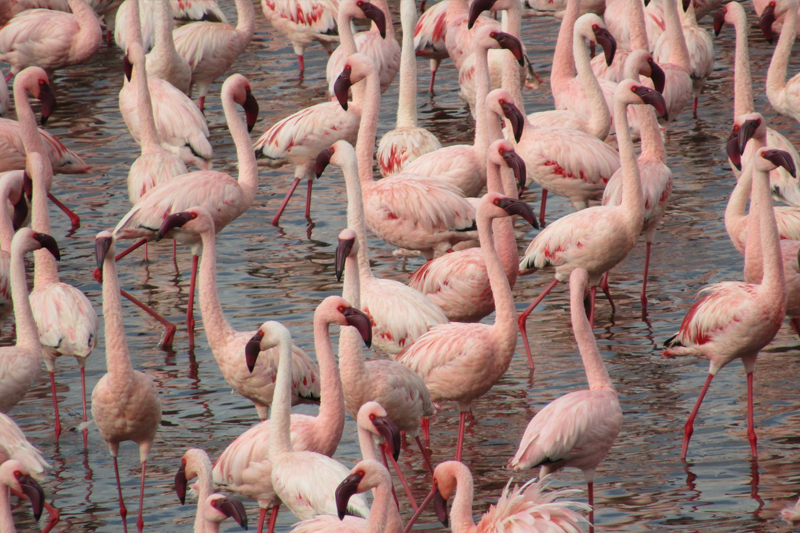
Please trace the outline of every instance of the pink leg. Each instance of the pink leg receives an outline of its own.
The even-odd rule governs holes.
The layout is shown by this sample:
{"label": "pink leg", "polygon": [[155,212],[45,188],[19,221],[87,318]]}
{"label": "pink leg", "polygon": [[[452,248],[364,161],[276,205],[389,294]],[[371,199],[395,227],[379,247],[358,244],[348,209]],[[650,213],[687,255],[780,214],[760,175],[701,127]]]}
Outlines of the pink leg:
{"label": "pink leg", "polygon": [[588,502],[591,508],[589,513],[590,530],[589,528],[590,533],[594,533],[594,509],[593,486],[593,482],[588,482]]}
{"label": "pink leg", "polygon": [[68,208],[59,200],[51,193],[47,192],[48,199],[54,203],[60,209],[67,215],[70,220],[72,226],[72,230],[74,231],[80,228],[80,218],[72,211]]}
{"label": "pink leg", "polygon": [[[388,457],[394,468],[411,504],[412,508],[416,511],[418,506],[413,496],[413,494],[407,481],[393,455],[389,454],[384,454]],[[385,444],[381,445],[385,448]]]}
{"label": "pink leg", "polygon": [[603,292],[611,305],[613,314],[616,311],[616,307],[612,298],[609,290],[609,286],[608,282],[609,272],[606,272],[603,277],[601,283],[601,287]]}
{"label": "pink leg", "polygon": [[528,308],[522,313],[518,319],[518,323],[524,345],[530,368],[533,369],[534,365],[526,331],[526,322],[529,315],[532,311],[546,296],[558,282],[558,280],[554,279]]}
{"label": "pink leg", "polygon": [[[148,242],[146,238],[143,238],[138,241],[116,256],[115,261],[118,262],[127,255]],[[102,283],[102,273],[100,267],[94,269],[93,276],[98,282]]]}
{"label": "pink leg", "polygon": [[113,458],[114,463],[115,473],[118,490],[118,494],[120,507],[120,515],[123,523],[124,533],[127,533],[127,525],[126,520],[127,514],[127,510],[124,503],[122,495],[120,479],[118,470],[118,466],[117,457]]}
{"label": "pink leg", "polygon": [[596,296],[597,286],[590,288],[590,313],[589,317],[590,327],[594,330],[594,322],[595,308]]}
{"label": "pink leg", "polygon": [[[85,373],[85,368],[81,366],[80,370],[81,374],[82,392],[83,414],[83,420],[84,424],[88,420],[87,415],[86,396]],[[83,434],[84,448],[88,450],[88,428],[84,428],[82,432]]]}
{"label": "pink leg", "polygon": [[695,406],[690,415],[685,425],[684,432],[684,437],[681,455],[681,459],[685,460],[687,454],[689,442],[693,432],[693,424],[701,404],[713,378],[713,374],[709,374],[696,402]]}
{"label": "pink leg", "polygon": [[307,194],[305,214],[305,218],[310,221],[310,210],[312,190],[313,183],[313,179],[309,179],[307,186]]}
{"label": "pink leg", "polygon": [[426,467],[430,472],[433,476],[433,469],[428,452],[423,445],[423,444],[418,435],[415,439],[422,454]]}
{"label": "pink leg", "polygon": [[107,30],[106,38],[107,42],[107,48],[112,48],[113,44],[112,39],[112,34],[111,30]]}
{"label": "pink leg", "polygon": [[425,417],[421,417],[421,426],[423,433],[423,439],[427,447],[430,443],[430,431],[429,433],[430,420]]}
{"label": "pink leg", "polygon": [[50,504],[44,501],[44,507],[47,509],[49,517],[48,516],[48,521],[45,527],[42,531],[42,533],[47,533],[52,530],[59,521],[60,517],[60,511]]}
{"label": "pink leg", "polygon": [[790,319],[790,324],[795,333],[799,335],[800,337],[800,318],[795,317]]}
{"label": "pink leg", "polygon": [[458,437],[457,446],[456,461],[461,462],[462,458],[462,454],[465,434],[467,412],[463,411],[460,414],[459,432]]}
{"label": "pink leg", "polygon": [[142,463],[142,468],[140,486],[139,511],[137,522],[138,533],[142,533],[144,524],[143,519],[143,507],[144,489],[146,466],[146,461]]}
{"label": "pink leg", "polygon": [[426,0],[422,0],[422,1],[419,8],[420,9],[420,13],[424,13],[424,12],[426,8]]}
{"label": "pink leg", "polygon": [[200,96],[199,103],[199,107],[200,111],[204,114],[204,108],[205,96]]}
{"label": "pink leg", "polygon": [[173,262],[175,263],[177,262],[176,255],[176,242],[177,241],[173,240]]}
{"label": "pink leg", "polygon": [[10,72],[6,75],[5,80],[7,82],[12,78],[14,74],[11,72]]}
{"label": "pink leg", "polygon": [[55,378],[54,377],[54,372],[49,372],[50,377],[51,389],[53,400],[54,409],[55,417],[55,440],[57,443],[61,432],[61,428],[60,417],[57,398]]}
{"label": "pink leg", "polygon": [[149,254],[148,245],[146,241],[144,247],[145,247],[144,254],[144,261],[147,262],[149,261]]}
{"label": "pink leg", "polygon": [[300,78],[304,78],[304,56],[302,55],[298,55],[297,58],[298,58],[299,68],[300,73],[299,74]]}
{"label": "pink leg", "polygon": [[279,504],[273,506],[270,518],[268,529],[268,533],[274,533],[275,525],[276,525],[279,507]]}
{"label": "pink leg", "polygon": [[540,227],[543,228],[545,227],[545,215],[547,195],[547,190],[542,188],[542,192],[541,203],[539,220],[540,222]]}
{"label": "pink leg", "polygon": [[134,297],[122,289],[120,292],[122,296],[126,298],[162,324],[166,329],[164,338],[161,345],[165,349],[171,349],[176,330],[176,326],[167,320],[151,308]]}
{"label": "pink leg", "polygon": [[698,106],[698,97],[696,97],[694,98],[693,109],[693,118],[696,119],[698,118],[697,112]]}
{"label": "pink leg", "polygon": [[647,281],[649,269],[649,265],[651,249],[652,242],[646,242],[646,254],[644,270],[644,274],[641,294],[640,297],[643,312],[646,312],[647,306]]}
{"label": "pink leg", "polygon": [[193,314],[194,298],[196,286],[196,280],[199,257],[193,254],[192,263],[192,271],[190,281],[190,288],[186,322],[187,320],[187,326],[189,330],[193,330],[195,325],[195,320]]}
{"label": "pink leg", "polygon": [[747,373],[747,400],[748,406],[747,411],[747,417],[748,429],[747,433],[753,459],[757,460],[757,437],[755,431],[753,411],[753,388],[754,372]]}
{"label": "pink leg", "polygon": [[[388,472],[389,468],[385,448],[382,444],[377,448],[379,448],[384,466]],[[391,486],[391,491],[398,510],[400,509],[399,500],[397,497],[393,484]]]}
{"label": "pink leg", "polygon": [[434,93],[434,83],[436,75],[437,70],[433,68],[432,67],[431,72],[429,86],[429,93],[432,94]]}
{"label": "pink leg", "polygon": [[300,177],[295,177],[290,188],[277,213],[271,222],[273,226],[277,226],[279,224],[279,220],[288,202],[298,185],[300,181]]}

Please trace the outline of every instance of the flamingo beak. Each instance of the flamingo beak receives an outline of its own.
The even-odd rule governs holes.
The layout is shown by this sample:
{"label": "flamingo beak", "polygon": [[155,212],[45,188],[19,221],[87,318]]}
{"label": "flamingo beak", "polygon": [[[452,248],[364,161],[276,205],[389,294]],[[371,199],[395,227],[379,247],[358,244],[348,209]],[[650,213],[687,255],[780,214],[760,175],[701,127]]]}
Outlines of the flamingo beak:
{"label": "flamingo beak", "polygon": [[337,281],[340,282],[344,271],[346,258],[348,257],[352,248],[355,243],[355,239],[339,239],[335,257],[335,273]]}
{"label": "flamingo beak", "polygon": [[35,520],[39,520],[43,511],[45,498],[44,492],[41,486],[28,474],[21,474],[16,479],[20,484],[22,491],[31,503]]}
{"label": "flamingo beak", "polygon": [[615,54],[617,46],[616,40],[608,30],[604,28],[599,27],[594,29],[593,29],[597,43],[603,47],[607,66],[612,64]]}
{"label": "flamingo beak", "polygon": [[726,152],[731,162],[736,169],[741,171],[742,167],[741,160],[741,154],[739,148],[739,141],[738,130],[734,129],[731,133],[726,144]]}
{"label": "flamingo beak", "polygon": [[317,157],[315,165],[315,169],[316,177],[319,178],[327,167],[334,152],[333,146],[319,153]]}
{"label": "flamingo beak", "polygon": [[517,180],[519,191],[524,191],[527,179],[527,174],[525,161],[514,151],[504,151],[502,156],[508,167],[512,169]]}
{"label": "flamingo beak", "polygon": [[14,206],[14,210],[12,218],[12,225],[14,230],[16,231],[22,227],[27,219],[29,212],[28,202],[25,194],[21,194],[18,202]]}
{"label": "flamingo beak", "polygon": [[715,36],[719,36],[720,33],[725,22],[726,7],[721,8],[715,15],[713,21],[713,27]]}
{"label": "flamingo beak", "polygon": [[127,54],[123,57],[123,67],[124,73],[128,81],[130,82],[132,77],[133,67]]}
{"label": "flamingo beak", "polygon": [[56,240],[51,236],[47,234],[38,232],[34,234],[34,238],[41,244],[42,248],[47,249],[55,258],[55,259],[60,261],[60,252]]}
{"label": "flamingo beak", "polygon": [[251,132],[258,118],[259,108],[259,104],[249,89],[247,89],[245,101],[243,107],[245,111],[248,133]]}
{"label": "flamingo beak", "polygon": [[449,515],[447,507],[447,502],[438,490],[438,486],[435,486],[434,489],[436,491],[434,495],[433,500],[434,509],[438,519],[445,527],[449,527]]}
{"label": "flamingo beak", "polygon": [[650,77],[653,82],[655,90],[663,95],[666,81],[665,74],[661,67],[653,60],[650,63],[651,73]]}
{"label": "flamingo beak", "polygon": [[468,29],[470,30],[473,28],[474,24],[482,12],[486,11],[491,9],[494,4],[495,4],[496,0],[474,0],[470,5],[468,21]]}
{"label": "flamingo beak", "polygon": [[164,238],[171,230],[181,227],[194,218],[191,213],[185,212],[180,212],[169,215],[165,218],[162,223],[156,236],[155,241],[158,242]]}
{"label": "flamingo beak", "polygon": [[44,126],[50,116],[56,108],[57,104],[54,93],[50,85],[42,80],[39,86],[39,99],[42,105],[42,110],[41,125]]}
{"label": "flamingo beak", "polygon": [[754,135],[761,123],[759,119],[754,120],[747,120],[740,126],[738,136],[738,145],[740,154],[743,154],[746,148],[747,143]]}
{"label": "flamingo beak", "polygon": [[185,471],[185,465],[181,465],[176,474],[174,484],[176,493],[178,497],[181,504],[185,504],[185,499],[187,491],[187,486],[188,482]]}
{"label": "flamingo beak", "polygon": [[388,451],[393,457],[396,462],[399,458],[401,447],[401,436],[399,428],[389,417],[377,417],[371,421],[375,428],[384,439],[386,443]]}
{"label": "flamingo beak", "polygon": [[335,498],[338,516],[342,521],[347,513],[347,509],[350,498],[357,493],[359,485],[362,479],[362,476],[358,474],[351,474],[340,483],[335,492]]}
{"label": "flamingo beak", "polygon": [[773,149],[762,151],[762,156],[776,165],[782,167],[788,171],[793,178],[796,178],[796,168],[792,157],[787,151]]}
{"label": "flamingo beak", "polygon": [[373,4],[364,1],[359,7],[367,18],[373,21],[378,29],[382,38],[386,39],[386,17],[382,10]]}
{"label": "flamingo beak", "polygon": [[342,108],[346,111],[348,110],[348,102],[347,100],[349,88],[353,85],[350,78],[351,73],[351,69],[349,66],[345,66],[345,68],[334,83],[334,93]]}
{"label": "flamingo beak", "polygon": [[528,204],[522,201],[509,198],[504,198],[497,200],[497,205],[500,207],[510,215],[519,215],[534,227],[538,229],[539,227],[533,212]]}
{"label": "flamingo beak", "polygon": [[346,309],[342,312],[347,320],[348,325],[355,327],[359,332],[367,347],[371,347],[372,337],[371,319],[363,312],[355,308],[351,307]]}
{"label": "flamingo beak", "polygon": [[645,104],[649,104],[655,108],[657,116],[663,117],[667,121],[667,108],[665,100],[661,93],[647,87],[641,86],[637,86],[635,89],[635,93],[640,97]]}
{"label": "flamingo beak", "polygon": [[96,239],[95,246],[95,255],[96,261],[98,268],[102,269],[105,259],[110,248],[112,244],[112,238],[108,237],[100,237]]}
{"label": "flamingo beak", "polygon": [[261,351],[261,341],[263,337],[263,333],[259,330],[247,343],[245,346],[246,363],[249,371],[252,373],[255,367],[259,355]]}
{"label": "flamingo beak", "polygon": [[683,11],[686,12],[689,8],[691,4],[692,0],[683,0],[682,3]]}
{"label": "flamingo beak", "polygon": [[775,10],[775,2],[770,2],[764,9],[759,19],[758,24],[764,36],[768,43],[772,44],[774,35],[772,28],[772,24],[776,21]]}
{"label": "flamingo beak", "polygon": [[504,32],[494,32],[490,35],[499,43],[501,47],[512,52],[517,60],[520,66],[524,66],[524,56],[521,42],[516,37]]}
{"label": "flamingo beak", "polygon": [[232,517],[244,530],[248,530],[247,521],[247,515],[242,502],[234,498],[223,498],[214,501],[215,508],[221,512],[227,517]]}
{"label": "flamingo beak", "polygon": [[524,115],[515,104],[506,101],[500,104],[500,105],[506,119],[510,121],[516,142],[519,142],[524,128]]}

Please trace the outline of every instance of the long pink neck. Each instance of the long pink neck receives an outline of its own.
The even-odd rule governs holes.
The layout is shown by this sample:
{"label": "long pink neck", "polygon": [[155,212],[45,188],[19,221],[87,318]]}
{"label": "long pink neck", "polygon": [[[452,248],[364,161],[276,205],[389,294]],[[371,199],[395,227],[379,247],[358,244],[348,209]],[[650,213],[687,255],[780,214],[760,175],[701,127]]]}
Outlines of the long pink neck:
{"label": "long pink neck", "polygon": [[6,172],[0,179],[0,248],[6,253],[10,253],[11,243],[15,232],[13,227],[11,214],[8,209],[9,202],[7,201],[15,189],[21,190],[22,172]]}
{"label": "long pink neck", "polygon": [[[744,266],[745,279],[750,282],[759,283],[763,280],[763,261],[762,238],[760,228],[760,223],[762,207],[760,204],[760,198],[753,189],[759,185],[754,184],[752,179],[754,171],[751,165],[747,180],[753,193],[750,208],[749,216],[747,216],[746,225],[747,230],[746,239],[746,244],[742,250],[745,259]],[[741,175],[740,180],[745,176]]]}
{"label": "long pink neck", "polygon": [[[145,65],[143,52],[142,50],[141,60],[141,64],[134,65],[133,75],[137,86],[137,102],[139,114],[140,130],[140,135],[143,154],[160,151],[160,140],[156,128]],[[142,46],[137,43],[130,46]]]}
{"label": "long pink neck", "polygon": [[[739,252],[744,254],[746,242],[743,238],[742,227],[742,223],[746,216],[747,203],[750,196],[752,185],[753,165],[752,156],[738,178],[737,184],[732,192],[726,207],[724,218],[725,228],[734,246]],[[750,140],[752,144],[756,140]]]}
{"label": "long pink neck", "polygon": [[237,49],[237,55],[241,54],[249,44],[253,38],[255,27],[255,15],[252,0],[235,0],[237,12],[236,40],[234,45]]}
{"label": "long pink neck", "polygon": [[641,227],[644,215],[644,202],[638,166],[627,118],[627,103],[615,100],[614,119],[616,127],[621,166],[623,171],[623,197],[621,205],[622,213],[630,227]]}
{"label": "long pink neck", "polygon": [[38,330],[34,320],[29,300],[24,260],[24,250],[12,246],[10,258],[10,282],[15,319],[17,340],[16,345],[31,350],[39,358],[41,351]]}
{"label": "long pink neck", "polygon": [[455,473],[456,479],[456,491],[450,511],[451,531],[454,533],[473,533],[475,526],[472,516],[473,496],[473,479],[469,470],[466,466],[459,464]]}
{"label": "long pink neck", "polygon": [[415,0],[401,0],[400,5],[401,12],[402,42],[398,104],[396,123],[396,127],[417,127],[417,99],[416,95],[417,85],[417,77],[414,38],[414,31],[417,20],[417,13]]}
{"label": "long pink neck", "polygon": [[489,128],[486,115],[487,111],[486,104],[486,99],[490,89],[491,80],[488,63],[488,49],[480,46],[476,46],[473,53],[475,57],[475,71],[476,99],[475,114],[476,120],[474,144],[474,149],[483,166],[485,176],[486,160],[486,156],[490,140],[489,137]]}
{"label": "long pink neck", "polygon": [[[590,118],[587,132],[597,138],[604,139],[608,136],[611,125],[611,116],[604,96],[598,81],[591,67],[591,57],[586,43],[582,34],[575,30],[573,38],[573,49],[577,74],[584,91],[584,95],[590,105]],[[639,0],[634,0],[635,5]]]}
{"label": "long pink neck", "polygon": [[[277,346],[279,353],[279,365],[273,395],[273,401],[271,405],[270,422],[269,447],[270,455],[273,459],[284,453],[289,453],[293,452],[290,429],[291,425],[290,419],[291,413],[292,361],[291,346],[292,342],[288,332],[280,338]],[[317,321],[315,317],[315,340],[317,336]]]}
{"label": "long pink neck", "polygon": [[202,245],[202,257],[198,274],[199,285],[198,289],[200,309],[207,338],[213,354],[220,354],[225,350],[229,341],[236,333],[234,329],[226,319],[218,295],[216,283],[216,266],[215,237],[214,232],[210,229],[201,233]]}
{"label": "long pink neck", "polygon": [[88,61],[100,46],[102,39],[102,33],[97,16],[92,8],[83,0],[67,0],[70,8],[77,21],[79,28],[78,33],[73,36],[73,42],[70,51],[70,59],[73,64],[78,64]]}
{"label": "long pink neck", "polygon": [[212,527],[215,525],[219,531],[219,525],[205,519],[203,512],[203,507],[207,498],[212,494],[214,489],[213,485],[212,466],[209,457],[204,454],[197,453],[192,459],[194,469],[197,473],[197,483],[194,485],[197,489],[198,503],[194,528],[195,532],[204,532],[213,531]]}
{"label": "long pink neck", "polygon": [[747,24],[747,18],[744,10],[740,4],[734,2],[726,6],[727,13],[733,17],[733,24],[736,36],[735,49],[734,80],[734,119],[743,114],[753,113],[755,109],[752,90],[752,79],[748,45]]}
{"label": "long pink neck", "polygon": [[134,371],[130,360],[128,346],[126,341],[121,302],[120,290],[113,245],[108,251],[106,258],[103,264],[103,312],[105,324],[106,362],[107,369],[112,381],[119,384],[121,388],[126,387],[130,384],[130,376]]}
{"label": "long pink neck", "polygon": [[782,30],[777,44],[768,70],[766,82],[766,89],[768,98],[773,105],[781,100],[780,94],[786,87],[786,79],[788,62],[796,36],[797,14],[797,1],[784,2],[788,7]]}
{"label": "long pink neck", "polygon": [[586,315],[583,303],[584,299],[585,284],[571,283],[570,302],[572,324],[574,333],[585,369],[588,383],[591,390],[605,389],[614,391],[614,388],[599,352],[593,332]]}
{"label": "long pink neck", "polygon": [[[513,217],[503,217],[492,221],[492,230],[497,243],[496,248],[504,272],[510,286],[514,287],[518,273],[519,255],[513,225]],[[487,170],[487,191],[499,193],[514,199],[518,198],[518,193],[512,171],[506,167],[501,167],[495,163],[489,162]],[[495,117],[487,116],[487,120],[491,121]]]}
{"label": "long pink neck", "polygon": [[666,164],[666,154],[663,137],[655,113],[655,109],[649,106],[640,106],[638,110],[638,115],[640,123],[641,151],[641,158],[645,159],[656,159],[662,163]]}
{"label": "long pink neck", "polygon": [[[770,191],[769,178],[768,173],[761,172],[754,169],[753,196],[759,215],[760,241],[762,252],[764,274],[761,285],[761,292],[768,298],[785,306],[786,302],[786,286],[782,262],[779,240]],[[755,227],[748,228],[748,233]],[[750,242],[750,236],[748,236],[748,246]]]}
{"label": "long pink neck", "polygon": [[252,142],[244,121],[237,110],[233,97],[232,90],[223,91],[222,98],[223,108],[229,130],[236,146],[239,172],[238,183],[243,193],[244,203],[248,208],[253,202],[257,193],[258,183],[258,169],[255,154],[252,148]]}
{"label": "long pink neck", "polygon": [[[334,450],[341,439],[344,426],[345,412],[343,389],[338,367],[334,358],[329,331],[327,324],[322,328],[318,328],[315,321],[315,346],[317,361],[320,369],[321,389],[321,400],[318,415],[314,420],[315,432],[319,441],[331,444],[330,449]],[[353,328],[343,327],[343,329],[355,329]]]}
{"label": "long pink neck", "polygon": [[677,0],[664,0],[665,32],[670,43],[671,58],[673,59],[672,63],[679,65],[689,71],[691,67],[689,53],[683,32],[680,16],[678,12]]}
{"label": "long pink neck", "polygon": [[550,81],[551,85],[551,91],[556,102],[558,102],[560,92],[567,83],[576,76],[573,53],[573,35],[575,23],[579,15],[580,5],[580,0],[568,0],[567,5],[562,22],[560,27],[554,54]]}
{"label": "long pink neck", "polygon": [[[360,407],[367,400],[363,395],[369,391],[365,385],[369,378],[369,372],[366,366],[363,356],[362,340],[355,328],[342,326],[340,330],[339,345],[339,367],[340,377],[346,392],[345,400],[348,413],[355,418]],[[356,308],[361,308],[359,269],[356,258],[351,256],[346,257],[343,290],[342,297]]]}
{"label": "long pink neck", "polygon": [[[389,482],[380,484],[374,490],[374,498],[367,524],[367,533],[386,533],[392,529],[387,530],[387,522],[390,512],[390,506],[394,505],[393,498],[391,492],[391,486]],[[394,514],[398,515],[395,510]],[[399,514],[397,517],[399,522]]]}
{"label": "long pink neck", "polygon": [[373,165],[375,141],[377,130],[379,110],[381,101],[380,82],[376,71],[372,71],[359,83],[366,84],[359,130],[357,135],[356,152],[360,180],[362,184],[374,182],[373,171]]}
{"label": "long pink neck", "polygon": [[11,533],[16,533],[15,525],[11,511],[10,490],[6,485],[0,485],[0,531]]}
{"label": "long pink neck", "polygon": [[[355,152],[344,147],[347,151],[345,155],[339,154],[344,160],[342,169],[345,179],[347,198],[347,227],[355,231],[358,244],[358,250],[357,257],[360,276],[366,279],[373,277],[369,260],[369,251],[361,185],[359,178],[359,170]],[[344,298],[357,308],[360,304],[350,296],[343,294]]]}
{"label": "long pink neck", "polygon": [[650,51],[646,29],[644,9],[642,2],[638,1],[630,1],[629,12],[630,16],[629,20],[630,28],[629,34],[631,50],[641,49]]}

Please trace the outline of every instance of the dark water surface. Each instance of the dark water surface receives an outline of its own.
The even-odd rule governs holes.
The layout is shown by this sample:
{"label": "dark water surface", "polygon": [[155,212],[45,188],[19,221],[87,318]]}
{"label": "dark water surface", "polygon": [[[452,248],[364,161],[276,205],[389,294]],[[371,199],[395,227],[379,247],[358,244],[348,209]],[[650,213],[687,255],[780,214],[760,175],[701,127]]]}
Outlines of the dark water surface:
{"label": "dark water surface", "polygon": [[[597,531],[736,531],[763,532],[790,531],[778,513],[800,493],[800,392],[796,386],[800,365],[800,345],[786,325],[759,359],[756,375],[755,414],[759,444],[759,463],[751,462],[746,432],[746,390],[743,369],[736,361],[717,375],[698,418],[686,465],[679,458],[684,423],[708,372],[705,360],[664,360],[661,343],[676,330],[699,289],[711,282],[742,279],[742,259],[729,242],[723,226],[723,210],[734,184],[723,147],[731,124],[734,32],[728,25],[716,41],[717,65],[702,99],[698,121],[685,110],[667,132],[668,162],[674,174],[673,197],[653,248],[647,317],[642,317],[639,294],[645,247],[641,244],[611,275],[618,311],[613,316],[606,301],[599,299],[595,333],[625,413],[621,435],[599,470],[595,486]],[[126,303],[126,327],[133,364],[159,381],[164,417],[148,464],[145,521],[147,531],[189,531],[194,517],[194,503],[179,507],[172,480],[186,448],[203,447],[215,459],[227,444],[258,420],[250,402],[230,392],[206,343],[198,310],[197,349],[189,351],[184,319],[188,295],[190,254],[179,249],[177,272],[168,247],[152,248],[149,265],[136,254],[120,265],[121,285],[179,324],[174,353],[158,349],[162,329]],[[289,326],[297,342],[313,354],[312,317],[315,306],[325,296],[341,292],[333,268],[336,237],[345,224],[344,181],[335,169],[315,183],[312,232],[303,217],[304,193],[291,202],[279,229],[269,225],[293,173],[288,169],[260,171],[260,191],[252,208],[220,234],[218,246],[219,291],[229,320],[240,330],[253,330],[266,319],[279,319]],[[53,191],[82,216],[82,227],[73,235],[63,214],[51,209],[53,232],[62,248],[61,279],[82,288],[101,311],[100,286],[92,279],[94,235],[113,226],[129,208],[125,180],[129,166],[140,153],[120,117],[117,100],[122,81],[121,50],[102,48],[90,63],[60,73],[55,83],[59,106],[47,128],[95,167],[87,176],[57,176]],[[530,418],[550,400],[587,386],[571,330],[566,286],[561,285],[531,317],[529,329],[537,370],[531,381],[521,342],[509,371],[488,395],[474,403],[475,424],[468,432],[464,459],[475,476],[477,514],[494,502],[510,475],[505,469]],[[56,447],[52,435],[53,418],[47,373],[42,369],[35,387],[11,414],[53,466],[43,487],[63,515],[55,531],[121,531],[112,459],[94,427],[89,431],[89,452],[84,451],[80,432],[67,430]],[[288,42],[267,24],[257,4],[258,27],[255,39],[233,68],[250,79],[262,109],[253,140],[278,119],[325,98],[325,52],[318,46],[308,50],[305,80],[296,80],[296,59]],[[438,95],[427,97],[427,61],[419,61],[420,123],[434,131],[445,144],[472,143],[472,126],[458,95],[457,73],[448,61],[437,78]],[[552,108],[548,77],[558,24],[554,19],[524,20],[524,40],[544,84],[526,95],[527,112]],[[748,3],[751,20],[751,55],[757,109],[765,113],[772,126],[800,145],[796,122],[773,114],[764,93],[764,80],[772,48],[758,35]],[[214,168],[236,174],[236,156],[219,101],[220,80],[212,88],[206,108],[215,153]],[[58,394],[64,426],[71,429],[81,421],[79,370],[72,358],[57,361]],[[453,458],[459,416],[453,405],[445,405],[431,431],[435,461]],[[120,464],[131,529],[135,531],[140,467],[135,444],[121,446]],[[391,246],[371,240],[374,269],[379,276],[405,281],[422,261],[393,258]],[[551,270],[518,281],[514,294],[520,312],[552,278]],[[409,449],[400,458],[418,497],[430,489],[419,454]],[[336,457],[349,465],[359,457],[354,422],[349,420]],[[102,336],[86,367],[89,392],[105,371]],[[384,96],[379,135],[393,128],[397,83]],[[557,473],[553,487],[585,487],[581,471],[568,470]],[[22,532],[38,531],[27,505],[16,505],[15,518]],[[548,211],[551,220],[573,211],[565,200],[552,196]],[[523,251],[536,233],[519,225],[519,245]],[[286,510],[279,516],[279,530],[288,531],[295,519]],[[256,502],[245,502],[253,529],[257,518]],[[428,513],[419,528],[442,531]],[[11,326],[2,328],[2,343],[14,343]],[[222,7],[235,20],[232,0]],[[239,527],[229,520],[221,530],[236,531]],[[295,410],[313,414],[317,408],[305,406]]]}

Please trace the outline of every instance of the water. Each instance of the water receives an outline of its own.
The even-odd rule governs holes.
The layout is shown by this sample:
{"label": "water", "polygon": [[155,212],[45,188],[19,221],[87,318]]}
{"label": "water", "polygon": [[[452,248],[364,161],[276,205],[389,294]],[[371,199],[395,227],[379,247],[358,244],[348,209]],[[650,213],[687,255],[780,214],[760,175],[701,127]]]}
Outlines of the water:
{"label": "water", "polygon": [[[759,442],[759,463],[752,463],[746,436],[745,378],[737,362],[717,374],[701,410],[685,465],[679,457],[684,422],[706,377],[708,362],[690,359],[663,360],[661,343],[676,331],[697,290],[712,282],[741,279],[742,259],[724,234],[723,211],[734,182],[723,151],[732,116],[733,29],[727,25],[715,43],[718,61],[701,101],[699,121],[686,111],[668,129],[667,152],[674,179],[673,196],[653,248],[647,317],[642,319],[639,294],[645,247],[639,246],[610,276],[618,311],[613,316],[606,301],[599,298],[595,334],[623,407],[624,422],[620,437],[601,466],[595,483],[598,531],[718,531],[779,532],[791,529],[779,519],[779,509],[794,501],[800,489],[800,442],[795,432],[800,416],[796,376],[800,370],[797,337],[785,326],[757,362],[755,417]],[[188,296],[190,255],[179,249],[177,272],[168,247],[152,248],[148,266],[136,254],[120,264],[121,285],[179,324],[174,353],[158,349],[162,329],[126,302],[125,320],[133,364],[158,380],[164,416],[147,468],[145,524],[148,531],[188,531],[194,518],[195,504],[178,505],[172,480],[187,447],[203,447],[215,459],[227,444],[258,420],[250,402],[229,391],[207,346],[199,314],[195,350],[189,352],[184,320]],[[345,224],[343,177],[333,168],[315,183],[311,232],[303,216],[303,190],[291,202],[279,229],[269,224],[291,179],[292,169],[260,171],[260,191],[252,208],[220,234],[218,245],[219,291],[229,319],[238,330],[253,330],[266,319],[279,319],[289,326],[297,343],[313,353],[312,314],[321,298],[341,291],[332,271],[336,237]],[[94,235],[113,226],[129,208],[125,183],[128,167],[139,154],[118,112],[117,95],[122,83],[121,52],[103,48],[89,64],[59,73],[55,85],[59,106],[47,128],[95,167],[87,176],[58,176],[52,191],[82,216],[82,228],[70,235],[68,219],[51,209],[53,232],[62,248],[61,279],[81,288],[101,311],[100,285],[92,280]],[[529,330],[537,367],[531,381],[521,342],[507,375],[473,407],[477,423],[468,431],[464,458],[476,478],[476,516],[497,498],[510,473],[504,469],[531,417],[549,401],[587,385],[571,331],[566,286],[560,285],[530,319]],[[112,462],[95,428],[89,431],[89,452],[84,452],[80,433],[67,430],[56,447],[52,435],[53,418],[47,373],[42,370],[35,386],[11,414],[53,466],[43,487],[63,515],[56,531],[121,531]],[[326,55],[319,46],[308,50],[305,81],[296,80],[296,60],[288,43],[267,24],[257,6],[258,29],[254,40],[234,68],[249,78],[262,110],[252,138],[289,113],[324,99]],[[427,61],[419,61],[420,123],[434,131],[445,144],[472,142],[468,114],[457,94],[457,75],[450,61],[437,76],[437,96],[427,98]],[[525,93],[527,112],[551,108],[548,76],[558,25],[553,19],[525,20],[523,40],[544,83],[538,92]],[[794,121],[774,115],[762,90],[771,49],[758,33],[751,14],[750,49],[757,109],[765,113],[770,124],[800,145]],[[236,175],[236,155],[220,108],[218,79],[206,104],[217,169]],[[79,370],[71,358],[57,362],[58,394],[63,424],[70,429],[81,421]],[[135,444],[123,443],[119,459],[130,528],[135,528],[140,468]],[[453,458],[458,418],[453,405],[446,405],[431,429],[435,461]],[[422,261],[394,259],[391,247],[371,239],[373,266],[379,276],[405,281]],[[430,489],[430,481],[418,453],[404,451],[400,460],[419,498]],[[514,297],[521,312],[552,278],[551,270],[518,280]],[[354,423],[349,418],[336,457],[349,465],[359,457]],[[85,370],[89,391],[105,372],[103,332]],[[384,96],[379,135],[393,128],[397,83]],[[553,487],[585,487],[581,472],[568,469],[557,474]],[[27,504],[15,506],[16,527],[25,532],[38,531]],[[551,221],[573,210],[562,198],[551,197],[547,210]],[[536,232],[518,225],[519,244],[523,251]],[[420,529],[442,531],[431,513],[424,515]],[[288,531],[294,518],[286,510],[279,515],[279,531]],[[255,502],[246,502],[252,528],[258,516]],[[11,326],[2,330],[2,343],[14,343]],[[233,2],[224,2],[227,15],[235,20]],[[295,410],[313,414],[317,408],[305,406]],[[240,530],[229,520],[222,531]]]}

